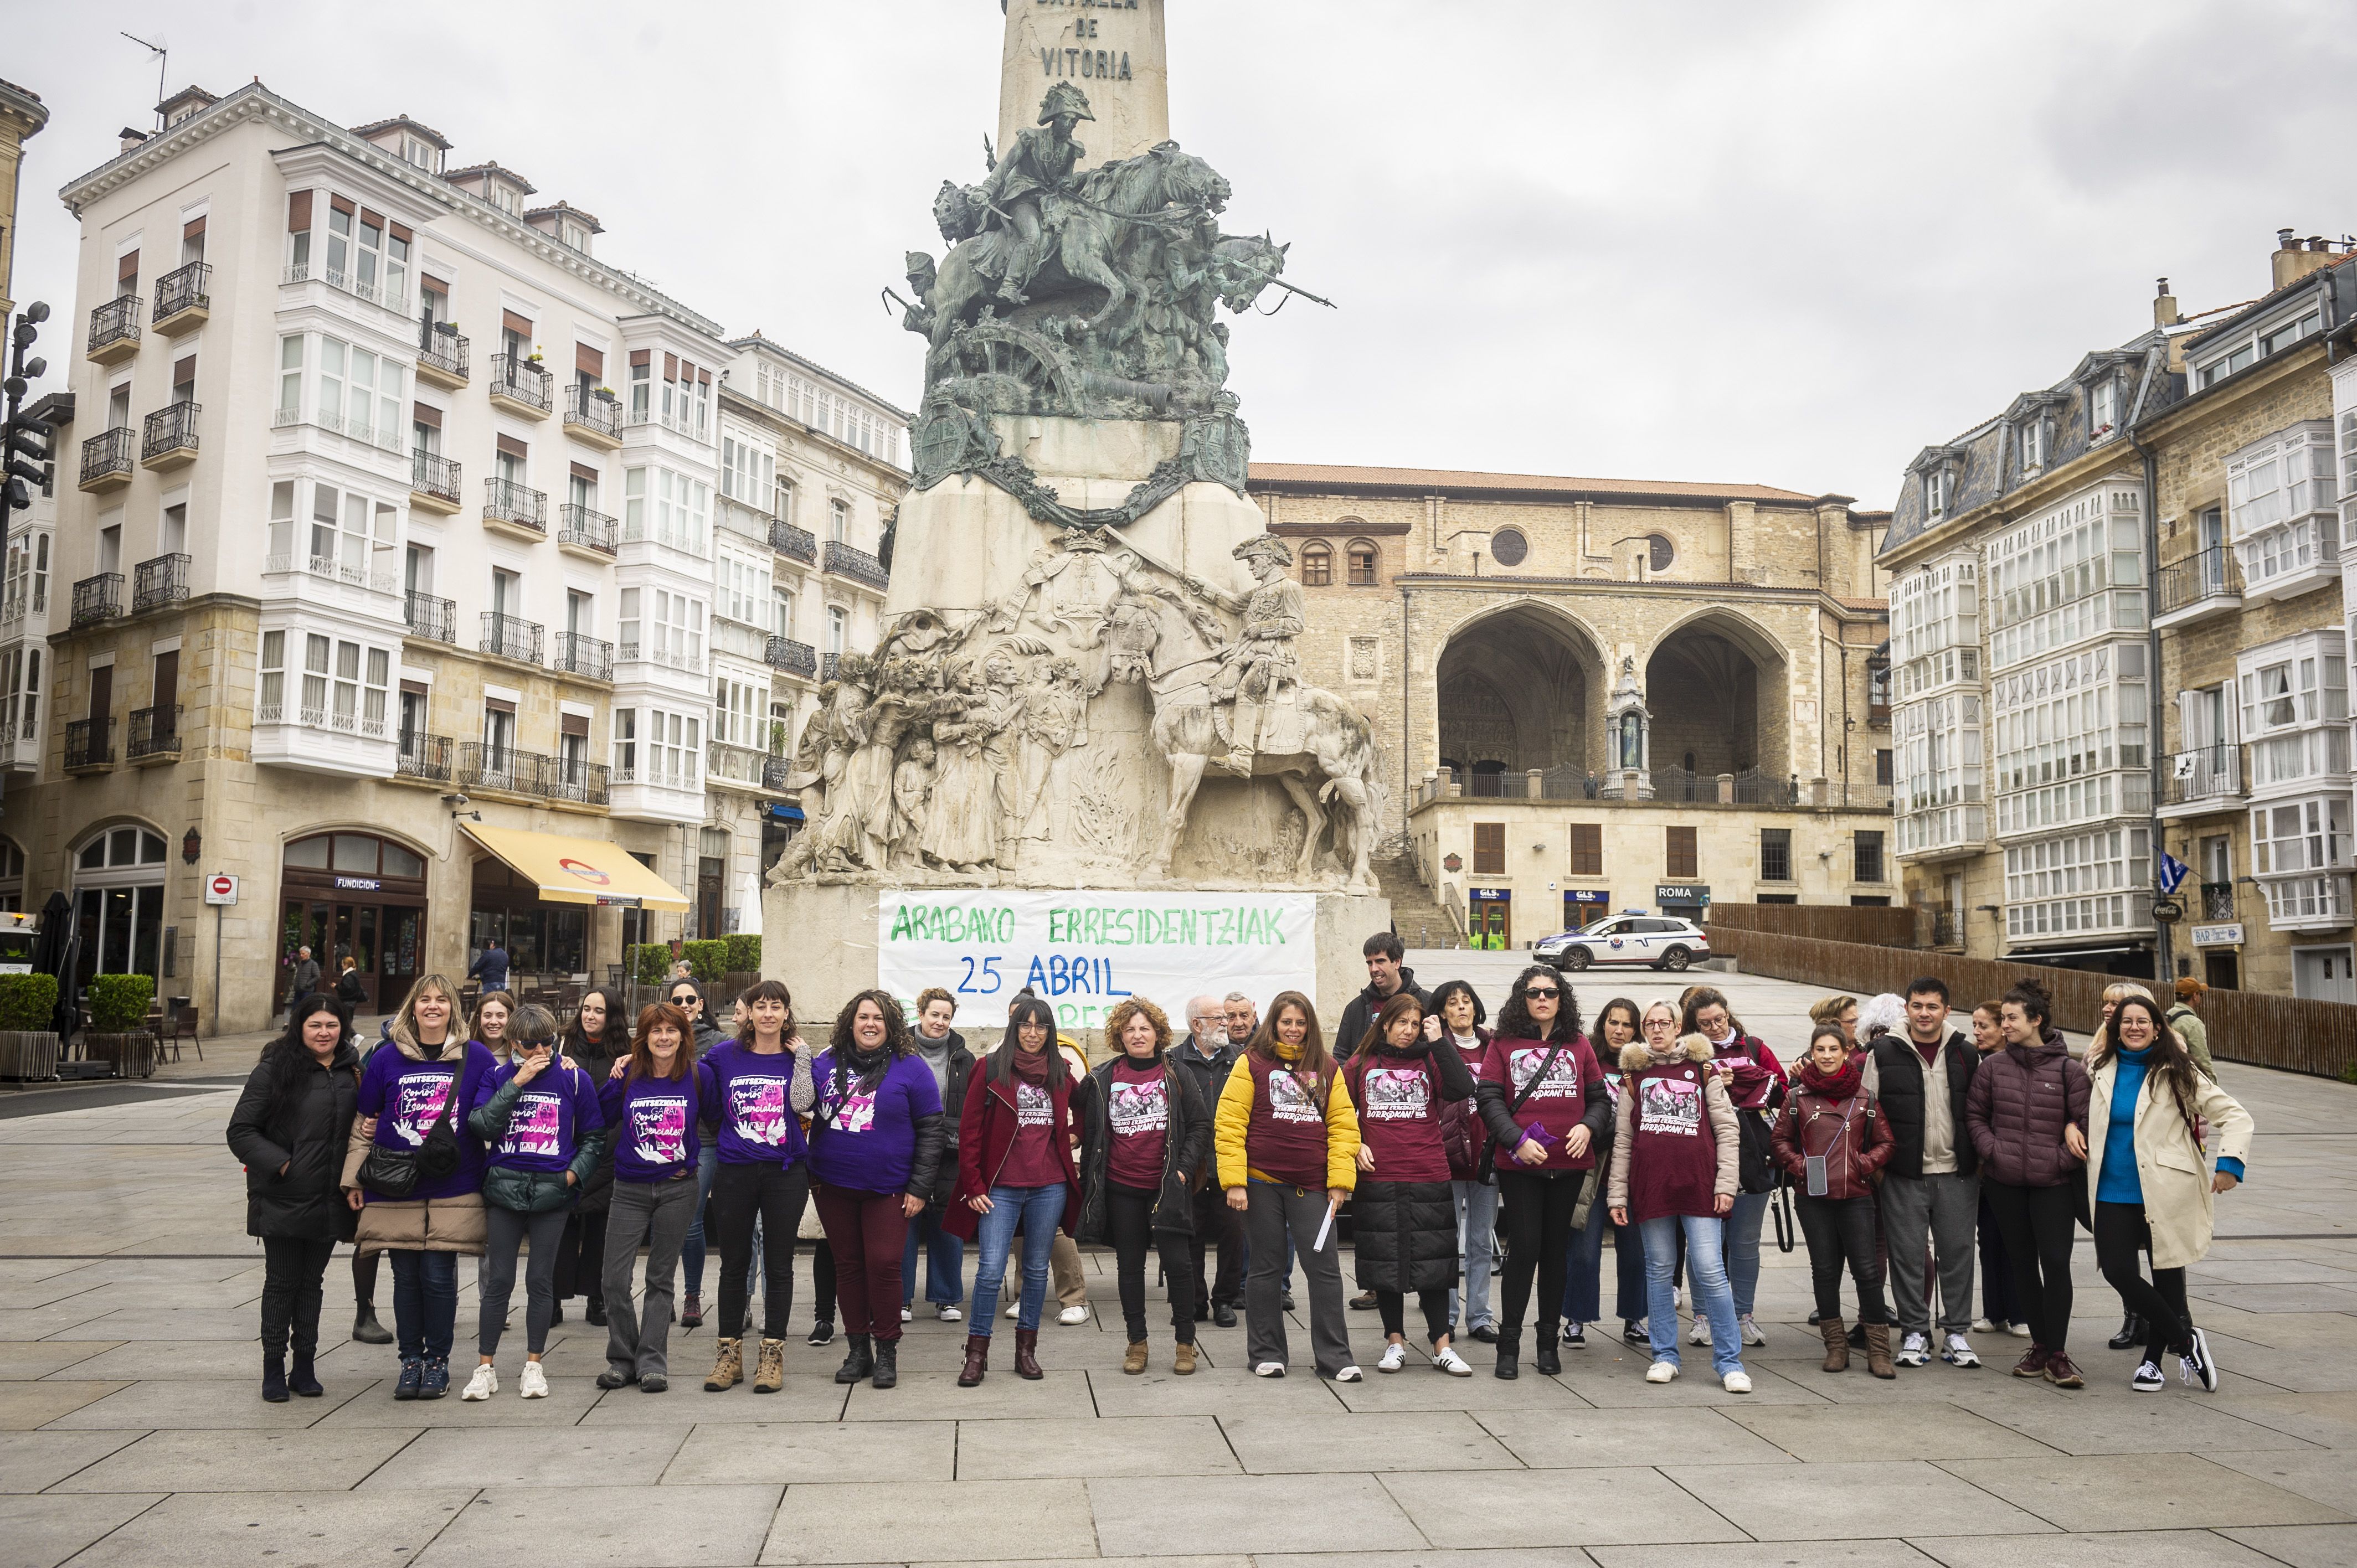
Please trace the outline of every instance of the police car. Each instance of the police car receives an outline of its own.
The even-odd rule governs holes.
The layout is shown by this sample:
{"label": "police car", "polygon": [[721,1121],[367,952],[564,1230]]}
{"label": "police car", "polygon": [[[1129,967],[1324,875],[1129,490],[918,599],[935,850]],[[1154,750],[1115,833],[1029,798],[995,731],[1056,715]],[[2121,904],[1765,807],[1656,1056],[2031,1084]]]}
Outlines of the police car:
{"label": "police car", "polygon": [[1641,966],[1679,972],[1709,955],[1707,938],[1700,927],[1688,919],[1630,912],[1603,919],[1580,929],[1566,931],[1541,940],[1534,944],[1535,955],[1563,970],[1578,971],[1596,966]]}

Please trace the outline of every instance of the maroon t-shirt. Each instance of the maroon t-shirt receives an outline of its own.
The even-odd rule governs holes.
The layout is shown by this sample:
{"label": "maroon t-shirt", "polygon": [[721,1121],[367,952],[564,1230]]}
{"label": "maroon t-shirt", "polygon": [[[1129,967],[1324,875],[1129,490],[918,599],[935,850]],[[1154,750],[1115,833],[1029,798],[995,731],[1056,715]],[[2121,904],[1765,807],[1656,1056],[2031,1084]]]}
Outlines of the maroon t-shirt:
{"label": "maroon t-shirt", "polygon": [[1017,1129],[996,1183],[1006,1187],[1036,1187],[1063,1185],[1066,1174],[1051,1141],[1056,1134],[1054,1097],[1049,1086],[1031,1084],[1017,1078],[1010,1081],[1017,1103]]}
{"label": "maroon t-shirt", "polygon": [[[1585,1086],[1600,1080],[1601,1073],[1584,1036],[1576,1036],[1557,1048],[1542,1040],[1500,1036],[1491,1039],[1480,1076],[1503,1087],[1509,1105],[1545,1069],[1545,1074],[1512,1114],[1518,1127],[1543,1130],[1548,1156],[1541,1170],[1587,1170],[1595,1165],[1594,1144],[1576,1157],[1568,1153],[1569,1133],[1581,1123],[1587,1109]],[[1514,1151],[1501,1147],[1496,1152],[1500,1169],[1514,1169],[1507,1163]]]}
{"label": "maroon t-shirt", "polygon": [[1441,1133],[1443,1114],[1455,1114],[1454,1108],[1444,1109],[1437,1076],[1428,1056],[1398,1057],[1363,1052],[1353,1062],[1348,1078],[1359,1116],[1362,1143],[1373,1156],[1372,1180],[1389,1182],[1445,1182],[1451,1177]]}
{"label": "maroon t-shirt", "polygon": [[1628,1211],[1632,1223],[1666,1216],[1711,1217],[1715,1212],[1717,1160],[1715,1135],[1706,1109],[1703,1066],[1683,1058],[1646,1069],[1634,1075],[1635,1113],[1628,1171]]}
{"label": "maroon t-shirt", "polygon": [[1107,1115],[1110,1136],[1107,1170],[1110,1181],[1128,1187],[1159,1191],[1165,1168],[1169,1122],[1169,1069],[1158,1061],[1140,1067],[1125,1056],[1114,1064],[1110,1078]]}
{"label": "maroon t-shirt", "polygon": [[1254,1100],[1246,1133],[1247,1167],[1280,1183],[1323,1190],[1327,1186],[1328,1140],[1324,1111],[1315,1077],[1288,1069],[1255,1051],[1247,1051],[1243,1060],[1254,1078]]}

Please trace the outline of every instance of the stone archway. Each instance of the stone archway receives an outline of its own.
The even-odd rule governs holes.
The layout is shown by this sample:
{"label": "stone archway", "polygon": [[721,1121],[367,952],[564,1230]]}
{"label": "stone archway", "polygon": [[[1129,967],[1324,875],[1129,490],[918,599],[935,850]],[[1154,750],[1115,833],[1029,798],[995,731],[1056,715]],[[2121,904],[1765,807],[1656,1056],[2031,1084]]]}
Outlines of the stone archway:
{"label": "stone archway", "polygon": [[1656,642],[1645,664],[1645,695],[1652,718],[1652,757],[1658,789],[1666,768],[1687,768],[1699,782],[1756,771],[1781,782],[1790,773],[1788,663],[1784,650],[1755,625],[1731,613],[1712,608],[1683,621]]}
{"label": "stone archway", "polygon": [[1466,778],[1502,773],[1511,781],[1532,768],[1579,777],[1601,766],[1600,714],[1606,667],[1601,653],[1583,628],[1558,614],[1525,601],[1478,617],[1455,629],[1442,651],[1436,671],[1438,756]]}

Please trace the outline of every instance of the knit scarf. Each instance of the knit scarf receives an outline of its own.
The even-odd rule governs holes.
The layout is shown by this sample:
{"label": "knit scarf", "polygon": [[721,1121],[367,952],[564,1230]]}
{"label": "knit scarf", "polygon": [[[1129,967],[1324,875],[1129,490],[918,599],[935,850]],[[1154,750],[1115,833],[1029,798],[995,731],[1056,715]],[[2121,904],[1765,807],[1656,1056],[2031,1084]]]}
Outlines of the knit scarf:
{"label": "knit scarf", "polygon": [[1017,1079],[1035,1087],[1044,1086],[1048,1080],[1049,1064],[1049,1049],[1044,1047],[1035,1052],[1023,1050],[1019,1045],[1011,1057],[1012,1070]]}
{"label": "knit scarf", "polygon": [[1797,1073],[1799,1082],[1806,1091],[1829,1100],[1846,1100],[1857,1094],[1861,1087],[1863,1076],[1863,1055],[1854,1055],[1834,1074],[1825,1074],[1817,1066],[1813,1058],[1802,1063]]}

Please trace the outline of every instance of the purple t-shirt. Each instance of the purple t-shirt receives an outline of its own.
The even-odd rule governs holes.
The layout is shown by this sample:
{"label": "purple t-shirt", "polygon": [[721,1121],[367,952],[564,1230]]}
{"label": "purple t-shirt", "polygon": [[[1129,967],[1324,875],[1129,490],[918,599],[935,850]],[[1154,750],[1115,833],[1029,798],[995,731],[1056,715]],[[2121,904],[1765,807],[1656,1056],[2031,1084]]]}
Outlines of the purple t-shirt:
{"label": "purple t-shirt", "polygon": [[918,1119],[943,1112],[939,1088],[927,1063],[914,1053],[892,1060],[872,1093],[861,1092],[856,1077],[848,1077],[839,1096],[834,1081],[834,1057],[831,1051],[819,1054],[813,1068],[817,1097],[812,1122],[811,1158],[813,1178],[827,1185],[865,1193],[903,1192],[911,1176]]}
{"label": "purple t-shirt", "polygon": [[737,1040],[727,1040],[715,1047],[699,1060],[696,1070],[702,1112],[716,1124],[718,1159],[725,1164],[772,1163],[789,1166],[807,1157],[802,1125],[790,1100],[794,1060],[792,1053],[757,1054]]}
{"label": "purple t-shirt", "polygon": [[683,1170],[693,1170],[699,1157],[700,1074],[693,1070],[681,1079],[644,1077],[606,1080],[599,1088],[599,1107],[612,1135],[617,1180],[646,1184],[668,1180]]}
{"label": "purple t-shirt", "polygon": [[[451,1198],[480,1190],[486,1161],[485,1148],[467,1129],[467,1114],[478,1087],[499,1065],[488,1049],[469,1042],[459,1063],[414,1060],[388,1041],[369,1055],[357,1096],[360,1114],[379,1118],[373,1143],[382,1147],[414,1151],[421,1147],[457,1079],[459,1097],[449,1116],[461,1155],[457,1168],[440,1179],[422,1179],[406,1201]],[[366,1201],[393,1201],[370,1191]]]}
{"label": "purple t-shirt", "polygon": [[[581,1135],[598,1131],[604,1124],[595,1083],[587,1071],[566,1061],[547,1066],[518,1092],[503,1133],[490,1146],[489,1164],[511,1169],[554,1174],[568,1168],[577,1152]],[[478,1092],[477,1106],[487,1103],[518,1074],[518,1065],[512,1060],[485,1078]]]}

